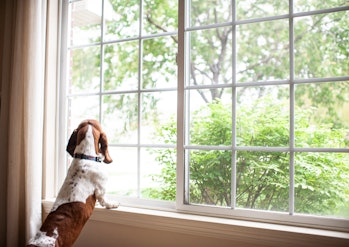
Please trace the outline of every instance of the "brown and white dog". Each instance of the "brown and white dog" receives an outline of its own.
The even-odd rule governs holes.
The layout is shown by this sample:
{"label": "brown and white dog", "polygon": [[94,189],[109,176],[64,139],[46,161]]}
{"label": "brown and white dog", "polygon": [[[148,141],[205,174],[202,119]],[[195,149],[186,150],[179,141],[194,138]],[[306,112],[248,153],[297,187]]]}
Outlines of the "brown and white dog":
{"label": "brown and white dog", "polygon": [[36,246],[55,247],[62,246],[67,247],[72,246],[75,241],[78,237],[83,227],[91,215],[97,199],[102,206],[109,209],[118,207],[119,203],[108,202],[105,197],[105,185],[107,181],[107,177],[103,172],[98,162],[111,163],[112,159],[109,155],[107,138],[98,121],[94,120],[84,120],[72,134],[67,145],[67,152],[74,157],[65,180],[61,188],[51,211],[42,225],[39,231],[34,238],[30,241],[28,246]]}

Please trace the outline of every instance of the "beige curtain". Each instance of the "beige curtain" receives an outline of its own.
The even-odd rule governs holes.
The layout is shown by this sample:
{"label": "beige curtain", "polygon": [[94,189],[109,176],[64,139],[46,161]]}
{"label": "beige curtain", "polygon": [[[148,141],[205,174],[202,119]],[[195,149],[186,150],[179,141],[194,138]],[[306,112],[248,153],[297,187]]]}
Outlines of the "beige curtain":
{"label": "beige curtain", "polygon": [[43,165],[45,161],[46,148],[48,144],[45,138],[45,134],[48,130],[46,112],[48,111],[45,90],[50,87],[47,81],[47,40],[47,18],[48,0],[6,0],[0,2],[1,14],[1,39],[0,43],[1,57],[0,67],[1,71],[0,140],[0,162],[1,166],[0,185],[1,197],[0,224],[0,246],[25,246],[26,242],[33,236],[41,224],[41,201],[42,197]]}

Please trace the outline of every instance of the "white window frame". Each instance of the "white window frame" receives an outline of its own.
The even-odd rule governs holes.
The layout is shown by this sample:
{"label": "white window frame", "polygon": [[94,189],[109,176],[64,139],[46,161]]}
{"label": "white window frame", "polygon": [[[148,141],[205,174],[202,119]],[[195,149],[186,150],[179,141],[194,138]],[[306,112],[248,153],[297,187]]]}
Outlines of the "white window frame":
{"label": "white window frame", "polygon": [[[177,186],[176,203],[134,198],[116,198],[123,204],[138,207],[157,209],[210,216],[216,216],[235,219],[292,225],[297,226],[302,226],[333,230],[348,231],[349,219],[339,219],[306,215],[294,214],[294,153],[299,152],[341,152],[348,153],[348,149],[342,148],[331,149],[323,148],[296,148],[294,144],[294,91],[295,85],[303,83],[349,81],[349,76],[314,79],[294,79],[293,28],[293,20],[297,17],[320,14],[349,10],[349,6],[322,10],[318,10],[302,13],[293,13],[293,0],[289,0],[289,13],[284,15],[244,20],[235,20],[235,1],[232,0],[233,22],[197,27],[187,27],[188,19],[185,13],[188,8],[187,1],[178,0],[178,49],[177,62],[178,66],[177,105]],[[284,151],[290,153],[290,211],[286,213],[247,209],[235,208],[234,202],[231,208],[225,208],[201,205],[187,204],[188,190],[186,189],[188,174],[188,170],[185,164],[185,152],[190,149],[203,150],[211,150],[211,147],[185,145],[185,125],[186,118],[185,91],[198,86],[186,86],[186,74],[185,61],[188,57],[188,42],[185,34],[190,31],[201,30],[228,25],[233,26],[233,51],[236,51],[236,26],[244,24],[283,19],[289,20],[290,68],[290,80],[261,82],[237,83],[235,73],[231,85],[224,85],[224,87],[231,87],[233,91],[233,101],[236,90],[239,86],[290,85],[290,110],[291,114],[290,125],[290,146],[285,148],[259,147],[237,147],[234,136],[235,125],[233,124],[233,130],[232,146],[223,148],[233,152],[233,163],[235,159],[235,151]],[[60,106],[58,111],[59,119],[59,133],[66,133],[66,83],[68,67],[66,52],[68,48],[66,28],[68,24],[68,0],[62,0],[62,9],[61,58],[60,77],[63,81],[59,84]],[[58,135],[59,150],[56,174],[56,193],[65,177],[67,167],[65,147],[67,141],[65,135]],[[236,67],[236,52],[233,56],[233,67]],[[234,172],[232,172],[232,186],[234,186],[235,180]],[[232,104],[233,119],[236,110]],[[232,198],[235,198],[234,189],[232,189]],[[219,146],[212,149],[222,150]],[[235,164],[232,164],[233,171],[235,170]]]}
{"label": "white window frame", "polygon": [[[337,219],[329,217],[322,217],[311,215],[296,214],[294,210],[294,161],[295,153],[306,152],[336,152],[349,153],[348,148],[299,148],[295,147],[294,120],[295,96],[295,85],[299,84],[328,82],[349,81],[349,76],[324,78],[294,79],[294,30],[293,32],[294,19],[298,17],[329,13],[348,10],[349,6],[306,12],[293,13],[293,0],[289,0],[289,13],[284,15],[241,20],[236,19],[235,7],[236,1],[233,1],[232,7],[233,19],[231,23],[225,23],[196,27],[189,27],[189,17],[184,13],[189,13],[189,4],[185,1],[179,1],[178,34],[179,38],[178,57],[178,94],[177,145],[177,202],[176,206],[178,211],[205,214],[205,215],[222,216],[236,219],[251,220],[263,222],[269,222],[294,225],[298,226],[302,225],[319,228],[343,230],[348,228],[349,220],[345,219]],[[197,88],[197,89],[212,88],[212,86],[196,86],[188,85],[189,77],[185,61],[189,59],[189,42],[186,36],[187,32],[221,27],[229,25],[233,27],[233,52],[232,56],[233,64],[233,71],[236,71],[236,27],[241,25],[266,21],[278,20],[285,19],[289,21],[289,36],[290,76],[289,80],[248,82],[238,83],[236,80],[236,74],[233,72],[232,77],[232,84],[217,85],[217,87],[232,87],[232,121],[233,125],[232,130],[232,146],[228,147],[212,146],[208,147],[204,146],[186,145],[185,134],[188,123],[186,123],[186,114],[188,106],[185,105],[186,100],[185,91]],[[189,171],[185,155],[185,152],[190,150],[228,150],[232,151],[232,192],[231,199],[236,197],[236,173],[235,175],[236,166],[235,162],[236,156],[236,151],[253,151],[286,152],[290,153],[290,167],[289,212],[284,213],[259,210],[236,208],[234,198],[232,202],[231,208],[223,208],[215,206],[199,205],[193,205],[188,203],[189,191],[187,187],[189,183]],[[289,147],[240,147],[236,145],[235,134],[235,124],[236,104],[234,103],[236,96],[236,89],[240,87],[257,86],[265,86],[268,85],[290,85],[290,142]]]}

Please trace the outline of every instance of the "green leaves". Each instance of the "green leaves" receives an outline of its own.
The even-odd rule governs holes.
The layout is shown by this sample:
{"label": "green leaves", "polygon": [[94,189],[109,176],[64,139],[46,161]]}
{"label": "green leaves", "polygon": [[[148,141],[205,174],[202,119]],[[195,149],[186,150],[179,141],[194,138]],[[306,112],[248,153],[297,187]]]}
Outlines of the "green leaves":
{"label": "green leaves", "polygon": [[[301,213],[337,216],[344,215],[343,208],[349,201],[349,155],[344,153],[331,153],[303,152],[295,154],[295,209],[297,213]],[[237,173],[236,177],[237,181],[236,190],[237,194],[236,203],[238,207],[280,211],[289,211],[289,195],[290,173],[289,168],[290,154],[285,152],[238,151],[236,162]],[[229,206],[231,202],[231,182],[232,152],[215,150],[207,151],[192,150],[189,154],[190,184],[190,202],[194,203],[225,206]],[[239,146],[256,146],[260,145],[276,147],[288,144],[289,131],[284,124],[289,118],[288,113],[279,110],[283,108],[282,104],[272,104],[270,98],[266,97],[260,102],[264,107],[241,107],[241,117],[238,121],[240,130]],[[195,143],[202,145],[231,145],[231,106],[217,100],[201,108],[193,114],[194,121],[191,127],[192,133],[191,137]],[[169,159],[173,155],[159,149],[157,154],[159,164],[163,167],[162,173],[156,179],[163,183],[163,187],[158,189],[157,199],[166,199],[175,200],[175,158]],[[328,131],[326,125],[323,132],[319,124],[316,134],[319,143],[329,139],[341,143],[344,147],[346,131],[340,130]],[[309,119],[302,118],[308,114],[302,115],[300,110],[301,117],[294,119],[303,132],[298,135],[299,143],[306,143],[310,140],[314,143],[313,132],[309,131]],[[163,138],[175,139],[175,124],[173,120],[166,128],[159,129],[158,137]],[[257,125],[253,124],[257,119],[261,124]],[[172,191],[171,197],[168,191]]]}
{"label": "green leaves", "polygon": [[227,104],[222,104],[220,100],[217,100],[212,103],[206,106],[201,108],[193,114],[192,118],[193,120],[190,130],[191,134],[190,136],[191,140],[191,143],[199,145],[231,145],[231,128],[232,124],[231,113],[231,105]]}
{"label": "green leaves", "polygon": [[340,153],[300,153],[296,155],[295,166],[295,207],[297,212],[325,215],[341,215],[340,211],[344,204],[349,202],[348,188],[349,184],[349,176],[348,155]]}

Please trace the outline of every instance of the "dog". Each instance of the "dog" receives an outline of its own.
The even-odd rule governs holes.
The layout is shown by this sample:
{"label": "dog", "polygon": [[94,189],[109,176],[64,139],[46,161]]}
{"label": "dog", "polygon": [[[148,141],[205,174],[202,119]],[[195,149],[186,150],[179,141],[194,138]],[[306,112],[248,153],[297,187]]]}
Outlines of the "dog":
{"label": "dog", "polygon": [[76,130],[74,130],[68,142],[67,151],[73,158],[65,180],[61,188],[51,211],[45,220],[36,236],[30,240],[28,246],[34,246],[57,247],[62,246],[67,247],[72,246],[78,237],[85,224],[90,217],[97,201],[103,206],[109,209],[119,207],[118,203],[108,201],[105,196],[105,186],[107,181],[107,177],[101,169],[99,162],[109,163],[113,162],[108,151],[108,143],[106,134],[103,132],[98,120],[88,120],[82,121]]}

